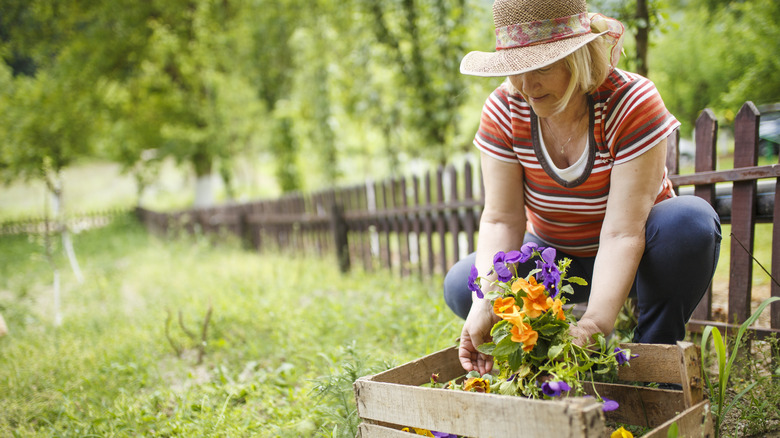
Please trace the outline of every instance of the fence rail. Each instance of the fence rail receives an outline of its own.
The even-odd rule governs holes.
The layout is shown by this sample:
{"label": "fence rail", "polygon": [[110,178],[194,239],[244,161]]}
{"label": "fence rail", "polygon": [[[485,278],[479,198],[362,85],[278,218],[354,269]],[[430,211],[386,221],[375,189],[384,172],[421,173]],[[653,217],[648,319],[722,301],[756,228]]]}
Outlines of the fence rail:
{"label": "fence rail", "polygon": [[[429,276],[444,273],[461,257],[473,251],[484,200],[482,178],[474,176],[474,166],[467,161],[460,170],[451,165],[417,176],[398,178],[306,194],[296,193],[277,199],[171,213],[162,213],[138,209],[139,218],[153,231],[164,232],[174,227],[211,233],[228,231],[239,236],[258,250],[270,248],[319,254],[336,254],[340,269],[345,272],[355,263],[367,270],[388,269],[399,275]],[[729,329],[746,320],[750,312],[755,224],[762,222],[773,223],[771,272],[774,278],[780,278],[780,180],[780,164],[757,166],[759,111],[748,101],[738,113],[735,123],[734,169],[716,171],[716,143],[718,124],[711,111],[705,109],[696,123],[695,174],[679,175],[679,141],[676,131],[669,140],[667,162],[670,178],[678,191],[691,192],[713,205],[724,223],[730,223],[732,244],[729,256],[730,266],[728,313],[731,324],[713,322],[711,289],[696,310],[689,327],[695,331],[708,323]],[[754,329],[759,337],[780,332],[780,305],[771,307],[770,328]],[[780,285],[772,283],[771,296],[780,296]]]}
{"label": "fence rail", "polygon": [[[128,214],[132,209],[111,209],[73,214],[66,214],[63,219],[65,225],[72,231],[79,231],[92,228],[106,226],[115,218],[119,216]],[[55,226],[55,222],[54,218],[42,216],[19,219],[0,221],[0,235],[33,234],[43,233],[47,231],[52,231]]]}

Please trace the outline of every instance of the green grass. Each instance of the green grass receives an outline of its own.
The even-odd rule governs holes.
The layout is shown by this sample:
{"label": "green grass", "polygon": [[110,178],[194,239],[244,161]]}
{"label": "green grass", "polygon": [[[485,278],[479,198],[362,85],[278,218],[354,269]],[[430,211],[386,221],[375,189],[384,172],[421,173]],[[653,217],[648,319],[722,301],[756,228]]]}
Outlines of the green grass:
{"label": "green grass", "polygon": [[[261,255],[241,249],[235,241],[216,246],[204,238],[177,238],[169,240],[149,236],[132,218],[123,218],[112,226],[75,235],[75,246],[87,281],[78,286],[63,259],[55,260],[62,274],[64,323],[58,327],[53,325],[51,270],[42,256],[40,241],[22,236],[0,236],[0,309],[11,332],[0,340],[0,436],[317,436],[354,436],[355,419],[344,420],[354,405],[351,384],[355,377],[405,361],[453,344],[461,323],[444,308],[437,281],[399,280],[386,273],[340,275],[330,257],[291,258],[281,255]],[[186,328],[198,333],[210,305],[212,309],[203,364],[196,364],[197,341],[189,338],[176,320],[180,311]],[[169,329],[170,343],[165,334],[167,316],[173,316]],[[172,343],[185,350],[178,357]]]}

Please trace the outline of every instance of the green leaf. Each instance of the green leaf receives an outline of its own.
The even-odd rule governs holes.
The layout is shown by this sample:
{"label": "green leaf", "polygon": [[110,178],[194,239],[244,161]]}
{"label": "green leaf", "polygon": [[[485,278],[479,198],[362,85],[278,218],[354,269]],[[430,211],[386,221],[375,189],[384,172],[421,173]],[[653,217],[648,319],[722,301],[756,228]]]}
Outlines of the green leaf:
{"label": "green leaf", "polygon": [[565,285],[563,285],[560,289],[560,293],[570,295],[574,293],[573,287],[571,285],[567,284]]}
{"label": "green leaf", "polygon": [[568,277],[566,280],[570,283],[572,283],[583,286],[587,286],[588,282],[584,279],[580,277]]}
{"label": "green leaf", "polygon": [[481,352],[480,353],[492,356],[494,355],[493,353],[495,348],[495,344],[493,342],[489,342],[480,345],[477,347],[477,351]]}
{"label": "green leaf", "polygon": [[536,330],[541,334],[545,336],[551,336],[556,334],[562,331],[562,329],[561,325],[557,324],[548,324]]}
{"label": "green leaf", "polygon": [[519,347],[516,351],[509,355],[508,360],[509,365],[510,369],[515,370],[519,373],[517,378],[522,378],[531,372],[531,367],[527,364],[523,364],[522,361],[525,352],[521,349]]}
{"label": "green leaf", "polygon": [[493,351],[493,356],[500,357],[505,357],[510,355],[516,352],[522,345],[511,340],[511,337],[507,336],[502,339],[496,343],[496,347]]}
{"label": "green leaf", "polygon": [[498,322],[492,327],[491,332],[491,336],[493,336],[495,342],[499,342],[495,338],[498,336],[502,337],[507,335],[509,333],[509,329],[507,329],[508,321],[503,320]]}
{"label": "green leaf", "polygon": [[677,422],[676,421],[672,423],[667,431],[667,438],[677,438],[679,435],[679,427]]}
{"label": "green leaf", "polygon": [[548,349],[547,356],[550,360],[553,360],[560,356],[564,348],[564,344],[556,344],[552,346]]}

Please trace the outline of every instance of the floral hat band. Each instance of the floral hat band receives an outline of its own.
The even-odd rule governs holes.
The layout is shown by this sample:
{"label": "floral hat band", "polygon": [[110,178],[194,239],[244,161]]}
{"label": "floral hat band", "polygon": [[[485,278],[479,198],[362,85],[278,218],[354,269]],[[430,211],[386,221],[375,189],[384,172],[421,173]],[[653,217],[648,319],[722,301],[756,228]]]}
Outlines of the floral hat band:
{"label": "floral hat band", "polygon": [[486,77],[511,76],[538,69],[562,59],[589,43],[598,39],[605,43],[610,53],[609,63],[615,68],[621,55],[624,26],[619,21],[600,14],[588,13],[586,0],[494,0],[493,13],[496,41],[495,52],[471,51],[461,60],[460,71],[464,74]]}
{"label": "floral hat band", "polygon": [[496,50],[502,50],[529,46],[569,38],[594,32],[603,35],[611,47],[611,65],[616,66],[622,50],[622,41],[624,30],[623,24],[619,21],[601,14],[583,12],[583,13],[551,19],[509,25],[496,29]]}
{"label": "floral hat band", "polygon": [[502,27],[496,29],[496,50],[501,50],[522,47],[569,38],[591,32],[590,20],[587,11],[583,13],[551,19],[514,24]]}

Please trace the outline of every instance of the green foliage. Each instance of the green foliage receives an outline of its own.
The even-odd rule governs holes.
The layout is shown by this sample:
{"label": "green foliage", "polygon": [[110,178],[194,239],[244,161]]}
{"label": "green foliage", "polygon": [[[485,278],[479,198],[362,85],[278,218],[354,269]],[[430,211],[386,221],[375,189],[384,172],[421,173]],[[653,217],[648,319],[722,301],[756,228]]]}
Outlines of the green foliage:
{"label": "green foliage", "polygon": [[728,123],[732,123],[737,112],[745,101],[752,101],[757,104],[780,102],[780,82],[777,75],[780,63],[776,55],[780,50],[780,29],[774,20],[780,13],[780,3],[770,0],[758,0],[747,2],[725,2],[713,10],[711,2],[693,2],[685,9],[675,14],[668,31],[659,36],[656,54],[653,58],[651,76],[658,86],[668,107],[683,123],[683,132],[687,135],[691,132],[695,121],[702,109],[711,108]]}
{"label": "green foliage", "polygon": [[[219,247],[203,236],[162,239],[150,236],[129,216],[109,227],[75,235],[87,281],[79,288],[69,273],[63,272],[63,326],[55,330],[48,298],[50,274],[40,255],[40,246],[23,236],[0,236],[0,308],[11,332],[0,340],[1,436],[227,436],[347,436],[356,423],[351,380],[451,345],[459,329],[458,320],[445,309],[436,284],[394,278],[388,273],[339,275],[333,258],[303,258],[247,252],[225,235]],[[213,308],[203,363],[197,366],[197,351],[188,348],[178,357],[165,336],[166,309],[183,315],[186,328],[199,326],[209,306]],[[175,329],[171,334],[181,341],[185,336]]]}
{"label": "green foliage", "polygon": [[717,359],[718,377],[717,382],[712,382],[704,368],[703,372],[714,406],[715,428],[716,436],[720,436],[722,422],[729,411],[743,396],[749,392],[764,379],[759,379],[751,383],[744,388],[726,406],[726,392],[729,385],[733,365],[737,357],[742,339],[748,327],[752,325],[767,306],[776,301],[780,301],[780,297],[771,297],[762,302],[756,310],[745,322],[741,324],[734,341],[734,347],[730,354],[726,354],[727,344],[726,339],[722,337],[720,332],[716,327],[708,326],[703,330],[701,342],[702,366],[704,366],[709,344],[709,337],[712,336]]}

